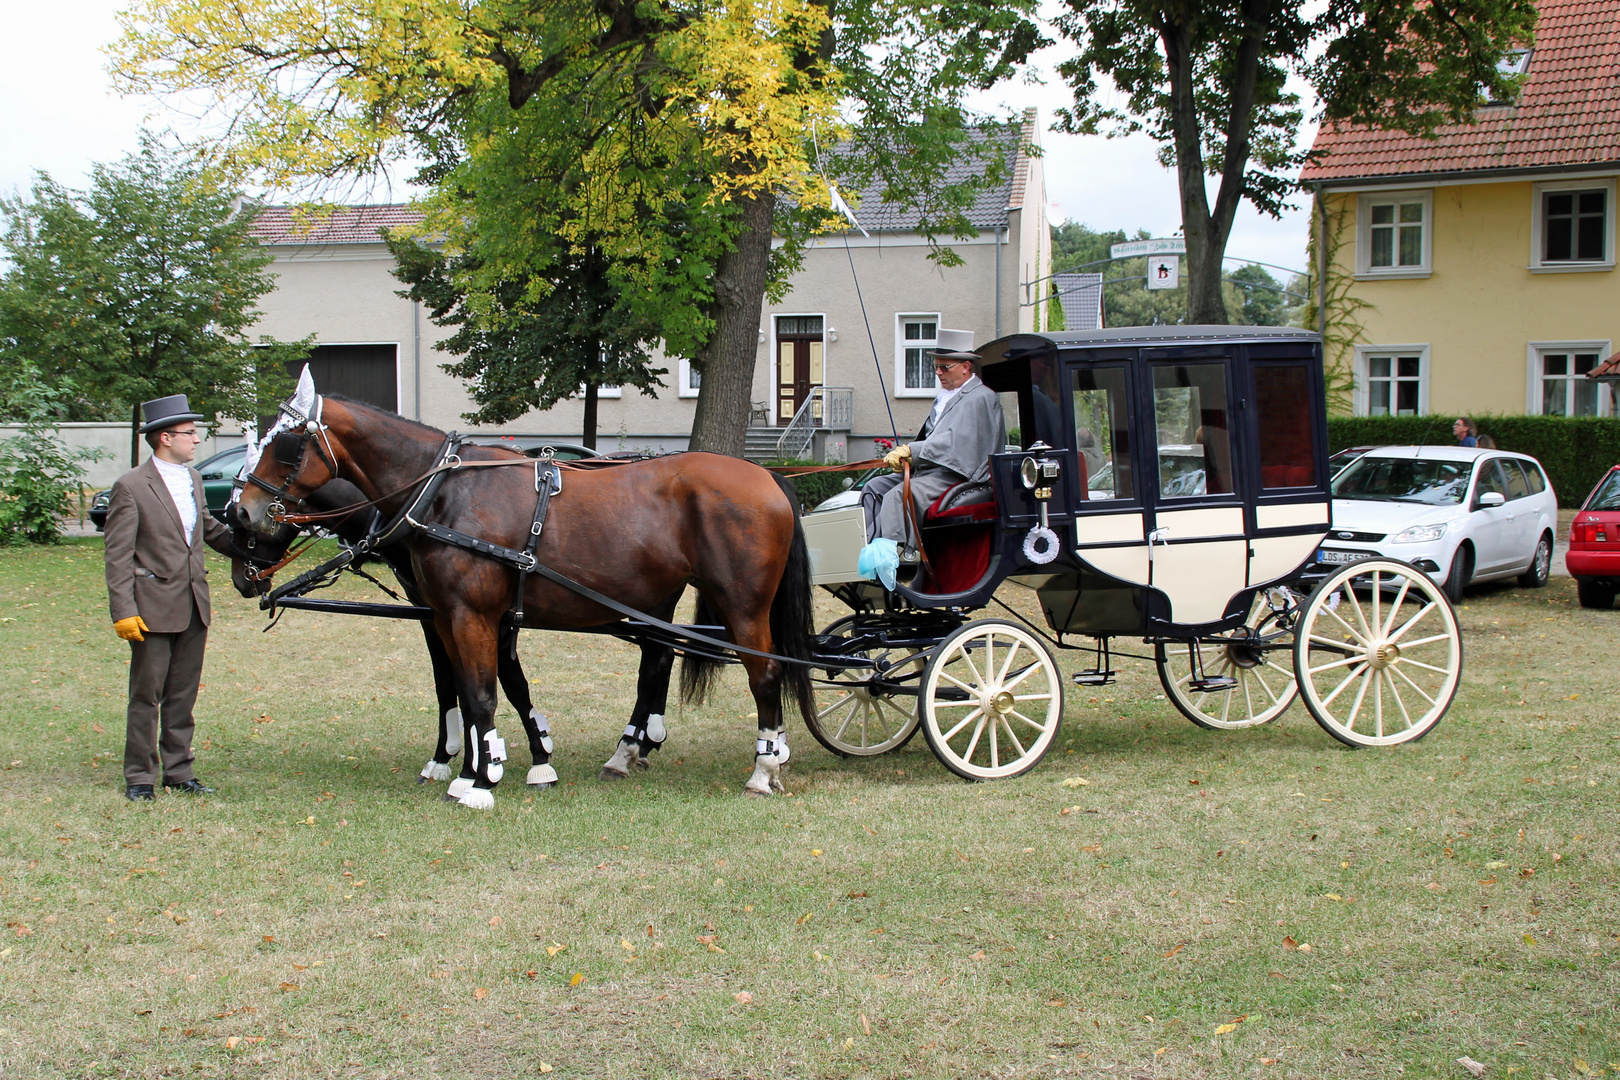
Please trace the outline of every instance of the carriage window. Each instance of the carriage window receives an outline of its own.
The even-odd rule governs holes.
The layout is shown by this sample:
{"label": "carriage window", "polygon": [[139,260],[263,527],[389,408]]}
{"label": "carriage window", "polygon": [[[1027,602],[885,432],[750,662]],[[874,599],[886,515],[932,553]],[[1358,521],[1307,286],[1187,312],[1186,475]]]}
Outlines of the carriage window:
{"label": "carriage window", "polygon": [[1161,497],[1182,497],[1209,494],[1228,494],[1233,492],[1225,365],[1220,362],[1157,366],[1154,370],[1154,395],[1160,490]]}
{"label": "carriage window", "polygon": [[1310,487],[1317,483],[1310,422],[1311,417],[1308,368],[1302,364],[1259,364],[1254,367],[1256,417],[1262,484],[1263,488]]}
{"label": "carriage window", "polygon": [[1133,499],[1134,495],[1129,438],[1129,400],[1125,371],[1122,367],[1077,368],[1074,379],[1075,450],[1084,470],[1082,497],[1088,499]]}

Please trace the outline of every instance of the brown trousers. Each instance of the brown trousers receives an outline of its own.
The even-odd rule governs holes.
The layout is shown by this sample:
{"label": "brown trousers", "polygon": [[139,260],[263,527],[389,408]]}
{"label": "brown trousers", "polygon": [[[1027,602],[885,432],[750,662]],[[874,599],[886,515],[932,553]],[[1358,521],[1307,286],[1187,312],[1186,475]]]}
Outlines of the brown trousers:
{"label": "brown trousers", "polygon": [[192,742],[195,723],[193,713],[203,667],[207,630],[194,604],[189,627],[178,633],[146,632],[144,641],[132,642],[124,767],[125,784],[157,784],[161,773],[162,781],[174,785],[194,778]]}

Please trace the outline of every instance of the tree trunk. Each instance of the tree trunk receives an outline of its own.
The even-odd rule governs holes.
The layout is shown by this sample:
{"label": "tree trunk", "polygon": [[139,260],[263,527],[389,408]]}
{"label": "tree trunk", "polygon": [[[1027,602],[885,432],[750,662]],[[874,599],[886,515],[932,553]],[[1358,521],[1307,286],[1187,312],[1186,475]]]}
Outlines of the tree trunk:
{"label": "tree trunk", "polygon": [[597,383],[588,381],[585,385],[585,390],[582,425],[582,444],[594,451],[597,447],[599,388]]}
{"label": "tree trunk", "polygon": [[1225,324],[1228,320],[1219,283],[1223,246],[1214,240],[1206,185],[1193,68],[1194,61],[1191,29],[1185,23],[1166,21],[1157,26],[1165,49],[1171,101],[1171,121],[1188,270],[1186,321],[1195,324]]}
{"label": "tree trunk", "polygon": [[741,221],[735,248],[720,259],[715,276],[714,331],[696,359],[702,378],[689,448],[741,457],[750,413],[752,385],[758,349],[759,319],[762,311],[770,256],[775,195],[767,192],[751,197],[738,197]]}

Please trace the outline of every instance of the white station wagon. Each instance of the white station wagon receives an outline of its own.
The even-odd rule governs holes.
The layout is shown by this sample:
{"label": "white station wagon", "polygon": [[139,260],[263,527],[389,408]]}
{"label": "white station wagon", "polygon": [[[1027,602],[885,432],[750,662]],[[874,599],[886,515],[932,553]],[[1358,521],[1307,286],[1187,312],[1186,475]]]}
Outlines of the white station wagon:
{"label": "white station wagon", "polygon": [[1444,446],[1388,446],[1372,449],[1343,469],[1332,481],[1332,525],[1319,550],[1317,568],[1323,571],[1360,559],[1383,556],[1412,563],[1443,587],[1455,603],[1467,584],[1512,577],[1527,588],[1545,585],[1550,569],[1557,518],[1556,495],[1539,462],[1529,456],[1486,449]]}

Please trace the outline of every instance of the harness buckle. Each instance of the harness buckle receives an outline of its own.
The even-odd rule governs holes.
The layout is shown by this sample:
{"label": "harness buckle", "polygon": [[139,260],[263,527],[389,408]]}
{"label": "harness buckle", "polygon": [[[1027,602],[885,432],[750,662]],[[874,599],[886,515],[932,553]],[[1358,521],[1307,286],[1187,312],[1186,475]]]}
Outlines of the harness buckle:
{"label": "harness buckle", "polygon": [[462,464],[462,460],[458,454],[452,453],[446,456],[444,463],[445,467],[453,470],[459,468]]}
{"label": "harness buckle", "polygon": [[543,522],[537,521],[531,525],[531,536],[538,536],[541,534],[543,526]]}
{"label": "harness buckle", "polygon": [[521,557],[516,563],[517,569],[524,573],[530,573],[534,571],[538,565],[538,560],[534,554],[527,552],[519,553]]}

